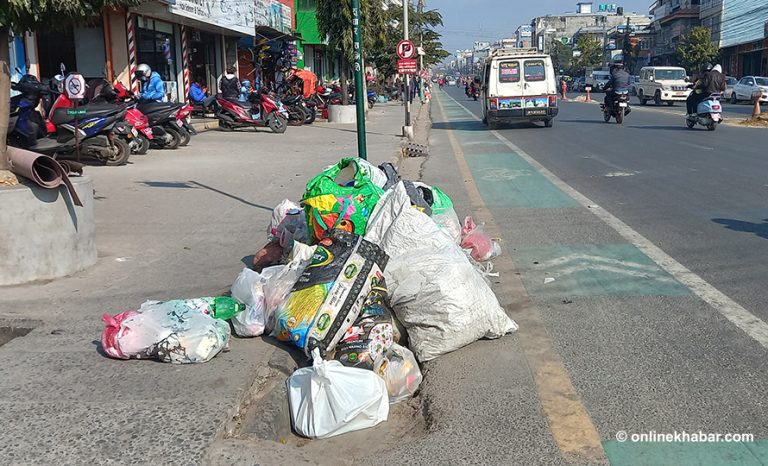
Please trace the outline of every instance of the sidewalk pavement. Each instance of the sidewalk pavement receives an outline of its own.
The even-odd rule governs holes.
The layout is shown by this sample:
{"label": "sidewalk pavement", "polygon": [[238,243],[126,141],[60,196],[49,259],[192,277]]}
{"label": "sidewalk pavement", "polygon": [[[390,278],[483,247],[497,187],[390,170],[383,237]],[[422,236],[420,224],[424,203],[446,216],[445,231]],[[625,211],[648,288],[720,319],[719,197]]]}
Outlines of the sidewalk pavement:
{"label": "sidewalk pavement", "polygon": [[[153,150],[144,156],[136,156],[124,167],[87,167],[88,174],[94,178],[96,231],[99,259],[94,267],[72,276],[53,281],[3,288],[0,300],[0,345],[5,338],[4,327],[34,328],[30,333],[0,346],[0,456],[1,464],[200,464],[209,448],[238,418],[239,407],[251,399],[254,382],[269,374],[268,362],[278,347],[270,338],[232,339],[229,350],[205,364],[176,366],[149,361],[122,361],[109,359],[100,352],[101,315],[136,308],[147,299],[163,300],[217,295],[226,292],[244,265],[250,263],[253,254],[265,243],[272,207],[284,198],[300,199],[308,179],[343,156],[357,156],[355,125],[318,124],[289,128],[282,136],[263,129],[224,133],[212,130],[193,138],[190,146],[171,151]],[[369,112],[367,137],[369,161],[377,164],[397,158],[401,142],[402,108],[399,104],[379,104]]]}

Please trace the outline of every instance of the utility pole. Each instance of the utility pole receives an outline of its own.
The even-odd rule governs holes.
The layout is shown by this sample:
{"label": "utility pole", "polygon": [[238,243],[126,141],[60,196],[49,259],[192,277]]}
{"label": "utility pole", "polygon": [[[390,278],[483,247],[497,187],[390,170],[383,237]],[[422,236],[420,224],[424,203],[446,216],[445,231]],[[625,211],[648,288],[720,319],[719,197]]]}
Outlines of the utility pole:
{"label": "utility pole", "polygon": [[360,12],[360,0],[352,0],[353,41],[354,57],[354,75],[355,89],[357,126],[358,154],[359,158],[367,159],[366,135],[365,124],[365,105],[367,105],[367,100],[364,94],[363,65],[363,52],[361,35]]}
{"label": "utility pole", "polygon": [[[417,6],[417,10],[419,15],[419,21],[421,21],[419,26],[420,42],[420,51],[423,52],[423,18],[424,0],[418,0]],[[423,54],[421,53],[419,54],[420,64],[419,68],[421,73],[419,78],[421,83],[420,88],[420,100],[423,104],[424,100],[424,84],[423,71],[424,67],[423,58]]]}
{"label": "utility pole", "polygon": [[[410,82],[409,75],[405,73],[405,92],[403,93],[405,112],[405,124],[403,128],[403,136],[413,139],[413,128],[411,124],[410,97]],[[409,40],[409,22],[408,17],[410,2],[410,0],[403,0],[403,18],[404,40]]]}
{"label": "utility pole", "polygon": [[606,65],[606,59],[607,39],[606,26],[607,16],[604,14],[602,17],[603,34],[602,45],[602,68],[605,69]]}

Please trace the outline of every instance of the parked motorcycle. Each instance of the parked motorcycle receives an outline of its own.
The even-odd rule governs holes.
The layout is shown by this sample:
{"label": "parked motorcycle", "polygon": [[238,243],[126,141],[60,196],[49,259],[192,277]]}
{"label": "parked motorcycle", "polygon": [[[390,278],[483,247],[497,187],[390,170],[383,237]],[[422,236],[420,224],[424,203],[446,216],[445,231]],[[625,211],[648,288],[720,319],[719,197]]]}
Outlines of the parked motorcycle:
{"label": "parked motorcycle", "polygon": [[697,105],[697,112],[695,115],[686,117],[686,124],[689,129],[693,129],[698,124],[706,127],[708,131],[714,131],[718,125],[722,122],[722,108],[719,99],[722,94],[712,94]]}
{"label": "parked motorcycle", "polygon": [[293,120],[301,120],[301,124],[311,124],[315,119],[316,106],[314,103],[311,108],[301,95],[289,95],[280,100],[284,105],[289,115],[289,122]]}
{"label": "parked motorcycle", "polygon": [[219,122],[219,128],[223,131],[231,131],[237,128],[250,127],[269,127],[273,133],[285,133],[288,123],[288,117],[280,111],[278,102],[268,95],[263,93],[252,93],[246,103],[231,101],[217,95],[217,102],[216,117]]}
{"label": "parked motorcycle", "polygon": [[615,118],[617,124],[622,124],[625,116],[629,114],[631,110],[629,103],[629,91],[625,89],[618,89],[616,92],[608,107],[603,103],[599,104],[604,115],[604,122],[609,122],[611,118]]}
{"label": "parked motorcycle", "polygon": [[62,92],[56,100],[62,99],[62,103],[52,105],[49,122],[37,109],[43,95],[51,92],[50,87],[45,85],[31,75],[26,75],[18,83],[14,83],[12,87],[23,94],[12,110],[15,114],[13,127],[9,128],[8,143],[13,146],[31,150],[53,156],[74,154],[77,150],[75,142],[79,142],[79,151],[84,155],[96,157],[111,166],[126,164],[130,154],[130,148],[119,136],[131,133],[132,127],[124,121],[126,107],[111,105],[107,107],[88,105],[75,109],[64,106],[62,96],[66,97]]}

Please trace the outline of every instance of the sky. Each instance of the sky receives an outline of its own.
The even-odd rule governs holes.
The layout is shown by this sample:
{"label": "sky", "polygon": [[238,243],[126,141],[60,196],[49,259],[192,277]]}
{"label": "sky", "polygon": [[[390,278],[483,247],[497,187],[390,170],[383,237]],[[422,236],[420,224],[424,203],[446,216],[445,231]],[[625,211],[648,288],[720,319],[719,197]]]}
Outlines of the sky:
{"label": "sky", "polygon": [[[575,12],[577,0],[425,0],[425,9],[438,9],[443,15],[444,27],[440,30],[444,49],[451,53],[461,49],[470,48],[475,41],[491,41],[505,37],[511,37],[519,25],[530,24],[532,18],[549,14],[557,14],[569,12]],[[596,11],[598,3],[614,3],[618,6],[623,6],[626,13],[633,12],[647,14],[649,6],[654,0],[593,0],[593,11]]]}

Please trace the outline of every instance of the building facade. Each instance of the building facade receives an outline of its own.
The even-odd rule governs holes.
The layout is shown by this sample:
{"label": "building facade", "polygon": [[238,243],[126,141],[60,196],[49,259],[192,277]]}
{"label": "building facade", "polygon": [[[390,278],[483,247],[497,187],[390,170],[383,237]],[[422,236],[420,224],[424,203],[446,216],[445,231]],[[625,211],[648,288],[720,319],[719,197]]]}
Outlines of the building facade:
{"label": "building facade", "polygon": [[719,24],[721,53],[725,69],[728,74],[738,77],[749,75],[768,76],[768,3],[764,0],[721,0],[722,4],[721,13]]}
{"label": "building facade", "polygon": [[340,66],[338,57],[333,57],[327,47],[325,38],[320,35],[316,16],[317,10],[317,0],[295,0],[296,20],[296,31],[297,39],[296,44],[300,58],[297,67],[312,71],[322,80],[328,81],[339,79]]}
{"label": "building facade", "polygon": [[650,11],[654,19],[655,46],[650,60],[653,65],[677,65],[677,47],[683,35],[691,28],[700,25],[700,0],[656,0],[651,6]]}

